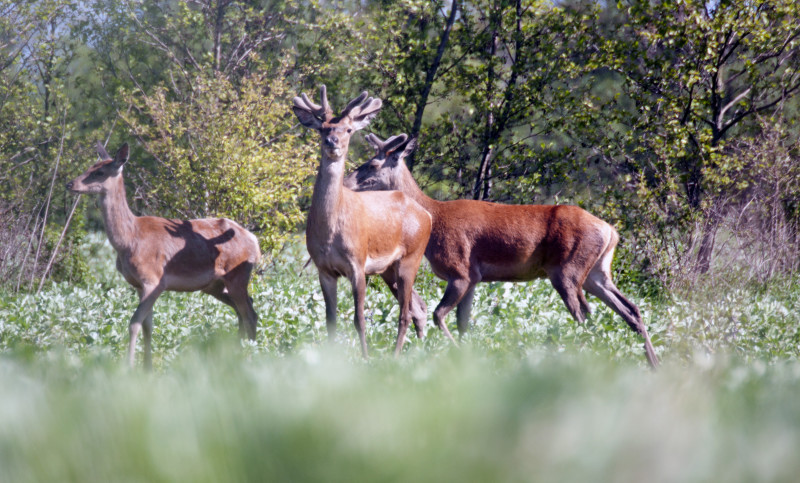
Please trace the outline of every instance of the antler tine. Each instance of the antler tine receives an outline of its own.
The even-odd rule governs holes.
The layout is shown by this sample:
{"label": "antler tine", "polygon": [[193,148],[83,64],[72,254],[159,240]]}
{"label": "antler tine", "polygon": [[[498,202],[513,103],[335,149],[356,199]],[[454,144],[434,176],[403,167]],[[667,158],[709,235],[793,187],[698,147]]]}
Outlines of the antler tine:
{"label": "antler tine", "polygon": [[386,140],[383,144],[382,150],[387,154],[391,153],[404,143],[405,143],[408,138],[407,134],[403,133],[398,135],[393,136]]}
{"label": "antler tine", "polygon": [[322,108],[326,114],[328,113],[332,113],[332,111],[329,105],[327,97],[327,90],[326,85],[322,84],[320,86],[320,92],[321,102]]}
{"label": "antler tine", "polygon": [[370,133],[365,136],[364,137],[364,141],[365,141],[377,151],[380,151],[382,143],[379,137],[372,133]]}
{"label": "antler tine", "polygon": [[380,139],[376,134],[372,133],[365,136],[365,140],[374,148],[375,148],[377,152],[381,152],[385,146],[385,142]]}
{"label": "antler tine", "polygon": [[[349,113],[351,118],[359,116],[365,116],[377,111],[382,107],[382,103],[381,99],[369,97],[362,103],[358,106],[353,108]],[[362,93],[362,97],[365,93]]]}
{"label": "antler tine", "polygon": [[[368,94],[365,90],[360,95],[350,101],[346,106],[340,113],[340,117],[344,117],[351,113],[351,111],[363,101],[367,98]],[[358,112],[356,112],[355,115],[358,115]]]}
{"label": "antler tine", "polygon": [[321,84],[320,91],[322,105],[319,105],[311,101],[305,93],[301,93],[301,97],[295,97],[293,100],[294,105],[299,108],[310,112],[318,118],[325,121],[330,120],[333,116],[327,100],[326,86]]}
{"label": "antler tine", "polygon": [[301,98],[295,97],[294,99],[295,103],[298,107],[305,108],[312,112],[316,113],[322,111],[322,106],[316,104],[309,99],[305,93],[301,93]]}

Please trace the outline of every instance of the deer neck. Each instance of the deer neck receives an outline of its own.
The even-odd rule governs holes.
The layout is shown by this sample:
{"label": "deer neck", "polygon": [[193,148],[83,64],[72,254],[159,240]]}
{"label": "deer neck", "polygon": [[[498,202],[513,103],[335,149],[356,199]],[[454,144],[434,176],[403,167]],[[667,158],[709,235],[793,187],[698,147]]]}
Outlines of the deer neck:
{"label": "deer neck", "polygon": [[313,190],[310,216],[314,221],[314,228],[331,231],[335,225],[337,218],[342,212],[341,207],[344,187],[343,186],[345,156],[338,158],[331,158],[323,152],[322,161],[320,165]]}
{"label": "deer neck", "polygon": [[429,197],[423,192],[413,177],[410,171],[404,166],[399,177],[397,189],[413,199],[430,213],[434,215],[440,202]]}
{"label": "deer neck", "polygon": [[135,236],[135,223],[136,217],[130,209],[127,202],[125,189],[122,174],[114,182],[114,187],[100,196],[100,201],[101,209],[108,238],[111,244],[118,252],[127,250],[132,246]]}

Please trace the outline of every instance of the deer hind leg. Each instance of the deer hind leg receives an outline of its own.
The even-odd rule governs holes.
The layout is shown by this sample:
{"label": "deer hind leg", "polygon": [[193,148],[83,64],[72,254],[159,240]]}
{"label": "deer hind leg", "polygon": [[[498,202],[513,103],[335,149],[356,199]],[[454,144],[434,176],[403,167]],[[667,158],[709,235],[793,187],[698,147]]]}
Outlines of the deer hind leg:
{"label": "deer hind leg", "polygon": [[583,282],[573,273],[563,271],[560,267],[556,267],[548,272],[549,278],[554,288],[559,294],[573,318],[580,323],[584,322],[587,316],[590,312],[590,308],[581,289]]}
{"label": "deer hind leg", "polygon": [[604,270],[599,261],[585,281],[583,288],[589,293],[596,296],[625,320],[629,327],[644,338],[644,346],[647,359],[650,365],[654,368],[658,367],[659,362],[645,326],[642,320],[638,307],[626,298],[615,286],[608,271]]}
{"label": "deer hind leg", "polygon": [[244,331],[244,320],[234,302],[228,294],[224,284],[220,279],[202,291],[205,293],[212,296],[223,303],[233,308],[237,316],[240,336]]}
{"label": "deer hind leg", "polygon": [[[251,298],[248,293],[248,286],[252,265],[248,264],[242,264],[223,278],[223,282],[227,291],[227,295],[233,303],[240,321],[240,335],[244,337],[245,334],[250,340],[256,340],[256,333],[258,317],[253,307]],[[244,325],[244,331],[241,330]],[[244,324],[241,323],[243,319]]]}
{"label": "deer hind leg", "polygon": [[[422,339],[425,334],[425,328],[427,321],[427,306],[416,290],[412,289],[410,310],[411,314],[411,319],[415,329],[418,338]],[[394,297],[399,301],[399,297],[395,273],[391,268],[383,272],[381,276],[384,281],[391,291]]]}
{"label": "deer hind leg", "polygon": [[410,312],[411,316],[411,320],[414,326],[417,337],[420,339],[424,338],[425,334],[425,329],[427,322],[427,306],[423,299],[413,288],[411,294]]}
{"label": "deer hind leg", "polygon": [[248,326],[251,332],[251,340],[255,340],[256,335],[256,331],[258,324],[258,316],[254,308],[253,302],[253,298],[249,295],[245,286],[245,309],[247,314]]}
{"label": "deer hind leg", "polygon": [[397,289],[397,295],[400,306],[400,315],[398,325],[398,333],[394,355],[397,356],[401,353],[405,340],[405,336],[408,328],[412,320],[412,306],[414,302],[414,297],[413,284],[417,274],[423,253],[419,253],[418,256],[410,256],[400,260],[389,270],[396,271]]}
{"label": "deer hind leg", "polygon": [[153,320],[153,311],[151,310],[149,314],[145,318],[142,325],[142,329],[144,342],[144,365],[147,370],[152,370],[152,342]]}
{"label": "deer hind leg", "polygon": [[459,334],[459,339],[460,341],[469,329],[471,311],[476,285],[471,285],[457,304],[456,310],[457,326]]}
{"label": "deer hind leg", "polygon": [[133,367],[135,362],[135,351],[137,336],[144,326],[144,352],[145,364],[148,368],[152,361],[151,356],[152,316],[152,311],[155,301],[164,290],[158,286],[146,285],[138,289],[140,301],[130,321],[129,328],[129,336],[128,361],[130,366]]}

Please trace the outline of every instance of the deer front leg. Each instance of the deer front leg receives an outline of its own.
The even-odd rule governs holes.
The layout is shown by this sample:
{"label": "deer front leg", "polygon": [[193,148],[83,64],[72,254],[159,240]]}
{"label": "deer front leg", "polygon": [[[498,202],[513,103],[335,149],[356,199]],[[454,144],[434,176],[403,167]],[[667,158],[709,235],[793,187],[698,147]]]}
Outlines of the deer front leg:
{"label": "deer front leg", "polygon": [[326,325],[329,341],[333,341],[335,338],[337,319],[337,278],[320,271],[319,276],[320,285],[323,293],[326,311]]}
{"label": "deer front leg", "polygon": [[156,299],[164,290],[157,286],[146,286],[139,290],[140,302],[130,321],[129,328],[130,341],[129,342],[128,359],[130,367],[133,367],[135,362],[135,349],[137,337],[144,325],[145,327],[145,365],[151,364],[151,346],[152,324],[152,309]]}
{"label": "deer front leg", "polygon": [[445,319],[447,315],[462,299],[462,298],[474,288],[475,284],[468,279],[458,278],[449,281],[447,285],[442,299],[434,312],[434,322],[455,345],[458,346],[447,327]]}
{"label": "deer front leg", "polygon": [[365,332],[365,323],[364,310],[366,283],[365,273],[356,271],[352,276],[351,282],[354,300],[355,313],[354,316],[354,324],[359,336],[363,357],[368,359],[368,353]]}
{"label": "deer front leg", "polygon": [[[415,328],[418,338],[422,339],[425,334],[425,328],[427,321],[427,306],[421,297],[416,291],[412,289],[410,309],[412,322]],[[399,297],[394,272],[391,270],[387,270],[380,275],[391,291],[394,297],[399,301]]]}
{"label": "deer front leg", "polygon": [[135,364],[135,350],[136,342],[139,333],[141,329],[141,323],[131,323],[129,326],[129,340],[128,359],[129,365],[132,369]]}

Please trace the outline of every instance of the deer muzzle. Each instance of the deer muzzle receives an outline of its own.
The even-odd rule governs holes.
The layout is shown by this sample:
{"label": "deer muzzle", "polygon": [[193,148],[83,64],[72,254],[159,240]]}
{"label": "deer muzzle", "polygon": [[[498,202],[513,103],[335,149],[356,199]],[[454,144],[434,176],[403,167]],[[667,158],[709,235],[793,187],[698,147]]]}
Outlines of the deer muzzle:
{"label": "deer muzzle", "polygon": [[332,135],[327,137],[324,140],[326,147],[332,148],[336,148],[338,144],[339,140],[337,136]]}

